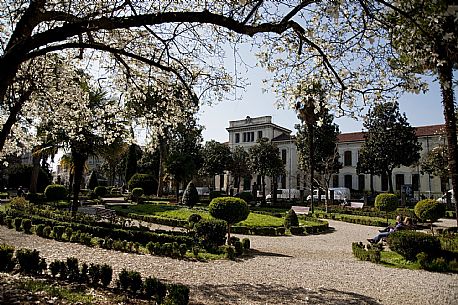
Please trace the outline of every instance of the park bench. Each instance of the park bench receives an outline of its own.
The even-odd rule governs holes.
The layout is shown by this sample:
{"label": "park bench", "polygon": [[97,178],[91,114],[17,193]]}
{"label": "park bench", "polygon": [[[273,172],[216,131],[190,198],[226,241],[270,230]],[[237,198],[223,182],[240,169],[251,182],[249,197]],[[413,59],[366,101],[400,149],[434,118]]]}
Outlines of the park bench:
{"label": "park bench", "polygon": [[358,208],[362,209],[364,205],[364,203],[362,202],[351,202],[351,203],[350,207],[353,208]]}
{"label": "park bench", "polygon": [[308,215],[310,211],[310,207],[300,206],[292,206],[291,208],[296,214],[301,215]]}

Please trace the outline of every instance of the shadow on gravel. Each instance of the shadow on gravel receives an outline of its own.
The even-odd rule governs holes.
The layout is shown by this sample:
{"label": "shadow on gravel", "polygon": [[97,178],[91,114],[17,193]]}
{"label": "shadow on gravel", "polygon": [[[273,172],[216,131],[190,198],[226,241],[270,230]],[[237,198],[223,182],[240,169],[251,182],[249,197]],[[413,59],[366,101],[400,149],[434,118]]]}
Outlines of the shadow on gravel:
{"label": "shadow on gravel", "polygon": [[[217,286],[215,285],[206,284],[198,286],[194,286],[193,293],[199,294],[199,299],[206,300],[202,303],[207,305],[220,304],[252,304],[250,305],[263,304],[276,305],[280,304],[289,305],[310,304],[345,305],[349,304],[362,305],[381,305],[374,299],[364,295],[332,289],[322,289],[314,290],[306,288],[291,288],[283,286],[277,286],[257,284],[245,284],[223,285]],[[200,303],[191,303],[192,304],[202,304]]]}
{"label": "shadow on gravel", "polygon": [[266,252],[259,251],[251,248],[250,253],[241,258],[252,258],[256,256],[260,256],[277,257],[293,257],[288,255],[278,253]]}

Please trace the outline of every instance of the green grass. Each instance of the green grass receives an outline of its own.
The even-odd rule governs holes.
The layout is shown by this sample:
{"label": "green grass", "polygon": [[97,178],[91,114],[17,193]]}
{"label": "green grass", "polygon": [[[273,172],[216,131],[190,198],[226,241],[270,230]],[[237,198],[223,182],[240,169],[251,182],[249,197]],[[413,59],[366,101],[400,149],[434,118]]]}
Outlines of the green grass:
{"label": "green grass", "polygon": [[10,207],[10,203],[8,203],[0,205],[0,211],[5,212],[7,208],[8,209]]}
{"label": "green grass", "polygon": [[41,281],[33,280],[27,280],[20,285],[22,289],[24,289],[33,292],[43,291],[54,297],[57,297],[61,299],[64,299],[72,303],[92,304],[93,300],[92,296],[86,294],[85,289],[75,290],[71,290],[67,288],[59,287],[58,286]]}
{"label": "green grass", "polygon": [[419,263],[417,262],[413,262],[407,261],[399,254],[395,252],[389,251],[382,251],[381,254],[381,264],[390,267],[408,269],[413,270],[417,270],[421,269]]}
{"label": "green grass", "polygon": [[250,213],[247,219],[235,225],[237,225],[251,227],[261,227],[265,226],[270,227],[276,227],[283,226],[283,224],[284,220],[282,218],[274,217],[273,216],[254,213]]}

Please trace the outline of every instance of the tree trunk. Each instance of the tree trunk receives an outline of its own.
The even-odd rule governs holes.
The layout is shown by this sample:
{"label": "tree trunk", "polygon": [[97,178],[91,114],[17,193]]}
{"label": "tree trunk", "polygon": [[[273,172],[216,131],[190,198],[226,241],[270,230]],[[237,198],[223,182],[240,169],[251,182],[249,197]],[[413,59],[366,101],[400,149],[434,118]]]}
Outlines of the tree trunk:
{"label": "tree trunk", "polygon": [[[312,215],[314,211],[314,197],[313,199],[314,189],[313,185],[314,177],[314,164],[313,160],[314,152],[314,143],[313,139],[314,135],[313,129],[314,127],[312,123],[307,123],[308,135],[309,155],[309,159],[310,179],[310,185],[311,195],[310,210]],[[317,195],[320,196],[320,194]]]}
{"label": "tree trunk", "polygon": [[447,137],[448,151],[448,167],[450,178],[451,176],[453,194],[455,201],[455,208],[457,224],[458,226],[458,155],[457,132],[457,121],[455,111],[453,84],[453,66],[451,62],[447,62],[438,68],[442,97],[442,101],[444,109],[444,114]]}
{"label": "tree trunk", "polygon": [[164,167],[164,163],[166,152],[166,146],[165,141],[164,139],[160,139],[159,152],[159,163],[158,182],[157,193],[157,197],[161,197],[163,194],[163,185]]}
{"label": "tree trunk", "polygon": [[40,170],[40,163],[41,155],[38,153],[36,153],[39,148],[38,146],[37,146],[33,148],[32,153],[32,162],[33,166],[31,176],[31,181],[30,185],[29,192],[34,194],[37,193],[37,188],[38,178]]}
{"label": "tree trunk", "polygon": [[389,189],[390,193],[394,193],[393,185],[392,176],[392,170],[387,170],[388,184],[389,182]]}
{"label": "tree trunk", "polygon": [[83,177],[84,165],[87,159],[87,155],[83,153],[79,152],[74,149],[72,149],[72,156],[74,164],[74,174],[73,193],[73,197],[71,207],[72,214],[75,214],[78,209],[79,205],[79,194],[81,187],[82,179]]}

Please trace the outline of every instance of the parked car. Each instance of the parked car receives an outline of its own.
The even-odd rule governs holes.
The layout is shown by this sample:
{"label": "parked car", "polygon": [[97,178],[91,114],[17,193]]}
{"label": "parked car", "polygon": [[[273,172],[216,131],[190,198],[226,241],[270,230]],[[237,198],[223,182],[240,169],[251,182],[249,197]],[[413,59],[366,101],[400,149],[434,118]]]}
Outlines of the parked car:
{"label": "parked car", "polygon": [[448,190],[450,191],[446,191],[448,192],[446,193],[441,197],[437,199],[437,202],[443,203],[445,204],[446,203],[446,199],[447,193],[450,194],[451,199],[451,203],[455,204],[455,200],[453,190]]}
{"label": "parked car", "polygon": [[[328,191],[328,198],[331,198],[331,191],[334,191],[334,200],[341,202],[345,201],[349,199],[350,199],[350,189],[348,188],[342,187],[338,187],[336,188],[329,188]],[[318,190],[314,190],[314,192],[313,196],[314,200],[318,200]],[[321,194],[321,200],[325,200],[326,199],[326,195],[323,190]],[[307,200],[311,200],[311,195],[307,196]]]}
{"label": "parked car", "polygon": [[[295,199],[299,199],[300,197],[300,191],[296,189],[277,189],[276,195],[277,193],[277,199],[280,200]],[[270,202],[272,199],[272,193],[266,195],[266,201]]]}

